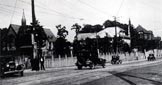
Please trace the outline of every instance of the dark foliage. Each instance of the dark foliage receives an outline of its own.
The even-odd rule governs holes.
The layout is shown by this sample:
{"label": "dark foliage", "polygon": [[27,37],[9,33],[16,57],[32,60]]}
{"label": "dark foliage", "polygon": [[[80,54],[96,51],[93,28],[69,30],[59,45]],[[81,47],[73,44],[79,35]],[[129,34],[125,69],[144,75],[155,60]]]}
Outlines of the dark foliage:
{"label": "dark foliage", "polygon": [[81,29],[80,33],[93,33],[98,32],[102,30],[103,30],[103,26],[98,24],[96,25],[92,25],[88,24],[86,25]]}
{"label": "dark foliage", "polygon": [[125,24],[122,23],[109,20],[106,20],[103,24],[104,28],[111,27],[115,27],[115,26],[119,27],[123,29],[128,36],[128,26],[129,25]]}

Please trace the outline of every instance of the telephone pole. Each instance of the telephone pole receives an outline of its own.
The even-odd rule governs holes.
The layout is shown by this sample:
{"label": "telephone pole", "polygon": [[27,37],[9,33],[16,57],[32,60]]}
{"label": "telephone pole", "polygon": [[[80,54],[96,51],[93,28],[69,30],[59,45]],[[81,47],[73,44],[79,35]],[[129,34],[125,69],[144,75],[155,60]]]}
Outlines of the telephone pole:
{"label": "telephone pole", "polygon": [[117,33],[116,22],[116,16],[114,16],[115,26],[115,35],[117,38]]}
{"label": "telephone pole", "polygon": [[2,43],[1,45],[2,40],[1,29],[0,30],[0,57],[1,55]]}
{"label": "telephone pole", "polygon": [[36,20],[35,11],[35,7],[34,0],[31,0],[32,4],[31,2],[32,6],[31,9],[32,7],[32,24],[34,28],[36,24]]}
{"label": "telephone pole", "polygon": [[33,48],[33,58],[36,58],[37,50],[37,43],[35,41],[34,33],[36,25],[37,21],[36,23],[35,10],[35,5],[34,7],[35,3],[34,5],[34,0],[31,0],[32,4],[31,2],[32,15],[32,30],[31,37]]}
{"label": "telephone pole", "polygon": [[115,48],[114,46],[115,50],[114,48],[115,53],[118,53],[118,48],[117,39],[118,41],[117,32],[116,19],[118,17],[114,16],[115,26],[115,31],[114,42]]}

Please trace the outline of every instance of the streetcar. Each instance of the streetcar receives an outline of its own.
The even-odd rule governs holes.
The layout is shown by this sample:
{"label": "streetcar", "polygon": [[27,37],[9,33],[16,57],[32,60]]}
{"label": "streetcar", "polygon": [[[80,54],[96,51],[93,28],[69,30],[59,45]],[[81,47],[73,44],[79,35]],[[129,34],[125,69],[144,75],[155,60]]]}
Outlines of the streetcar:
{"label": "streetcar", "polygon": [[104,68],[105,68],[106,60],[107,59],[99,58],[98,55],[97,50],[93,43],[89,44],[85,41],[81,40],[83,41],[78,41],[77,45],[76,43],[77,49],[74,49],[78,51],[76,51],[77,61],[75,64],[76,65],[78,69],[82,69],[84,67],[89,67],[90,69],[94,68],[96,68],[94,67],[98,65],[103,67]]}

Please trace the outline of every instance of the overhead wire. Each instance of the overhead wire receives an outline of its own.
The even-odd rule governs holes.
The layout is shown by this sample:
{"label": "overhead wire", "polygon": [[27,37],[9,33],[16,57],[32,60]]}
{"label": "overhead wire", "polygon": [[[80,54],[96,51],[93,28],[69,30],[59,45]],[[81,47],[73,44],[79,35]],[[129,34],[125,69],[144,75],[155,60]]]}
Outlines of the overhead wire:
{"label": "overhead wire", "polygon": [[106,16],[108,15],[112,16],[112,15],[105,12],[91,5],[80,0],[78,0],[79,2],[95,10],[99,12],[100,12]]}
{"label": "overhead wire", "polygon": [[14,16],[14,14],[16,9],[17,1],[17,0],[16,1],[14,7],[14,8],[10,21],[11,24]]}
{"label": "overhead wire", "polygon": [[[4,7],[3,6],[10,8],[14,8],[16,6],[13,6],[5,4],[0,4],[0,6]],[[15,8],[21,9],[23,8],[17,7]]]}
{"label": "overhead wire", "polygon": [[[81,18],[71,16],[67,14],[60,12],[59,11],[55,9],[56,10],[48,8],[43,6],[39,4],[40,5],[36,4],[36,7],[44,9],[47,11],[52,12],[59,14],[58,16],[60,16],[73,19],[79,19]],[[21,1],[23,3],[29,4],[30,5],[32,3],[28,2],[27,2],[23,0],[18,0]]]}
{"label": "overhead wire", "polygon": [[119,8],[116,15],[117,17],[123,5],[124,1],[125,0],[122,0]]}

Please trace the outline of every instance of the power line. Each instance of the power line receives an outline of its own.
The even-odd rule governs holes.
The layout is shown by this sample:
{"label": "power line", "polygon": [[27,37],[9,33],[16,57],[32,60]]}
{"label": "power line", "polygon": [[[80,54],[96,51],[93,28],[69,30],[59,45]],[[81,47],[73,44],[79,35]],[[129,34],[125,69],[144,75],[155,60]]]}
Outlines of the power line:
{"label": "power line", "polygon": [[[14,8],[16,6],[13,6],[5,4],[0,4],[0,6],[6,6],[4,7]],[[15,8],[21,9],[23,8],[17,7]]]}
{"label": "power line", "polygon": [[145,5],[145,6],[153,8],[157,10],[157,9],[162,10],[161,7],[158,7],[152,6],[149,4],[139,0],[141,3],[139,4]]}
{"label": "power line", "polygon": [[122,1],[119,8],[117,12],[117,13],[116,17],[118,15],[121,9],[124,2],[124,0],[122,0]]}
{"label": "power line", "polygon": [[[61,16],[73,19],[82,19],[80,18],[73,17],[58,11],[55,9],[56,10],[48,8],[47,8],[43,6],[41,6],[37,4],[36,3],[36,7],[44,9],[47,11],[48,10],[51,12],[53,12],[61,15],[58,16]],[[30,5],[31,3],[30,2],[26,2],[22,0],[18,0],[22,2]]]}
{"label": "power line", "polygon": [[106,16],[108,15],[112,16],[112,15],[105,12],[99,9],[98,9],[91,5],[84,2],[80,0],[78,0],[79,2],[89,7],[94,9],[95,10],[100,12]]}
{"label": "power line", "polygon": [[11,17],[10,23],[12,23],[12,22],[14,15],[16,8],[17,0],[16,0],[13,13]]}
{"label": "power line", "polygon": [[[11,8],[15,8],[16,7],[14,6],[13,6],[5,4],[0,4],[0,6],[2,6],[0,9],[2,9],[0,11],[3,15],[3,13],[10,15],[13,14],[12,10],[13,11],[12,9],[7,9],[7,7]],[[42,10],[44,11],[38,11],[44,14],[48,14],[58,16],[63,16],[59,14],[51,11],[46,12],[48,11],[46,10]],[[14,11],[14,16],[16,12],[16,15],[21,16],[21,13],[18,11],[14,10]],[[75,18],[71,18],[64,16],[65,17],[69,19],[73,19]],[[23,2],[29,5],[31,3],[25,2]],[[17,7],[16,8],[22,9],[23,8]],[[44,8],[42,9],[46,9],[48,8]],[[12,20],[9,21],[12,22]],[[3,10],[2,8],[3,7]],[[41,8],[42,8],[42,7],[41,6]],[[31,15],[30,14],[30,16],[31,16]],[[42,17],[42,19],[43,19],[43,18]],[[78,17],[78,19],[79,19],[79,18]],[[12,15],[12,16],[13,16],[13,15]]]}

